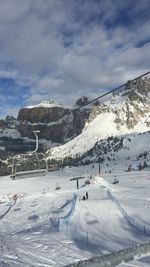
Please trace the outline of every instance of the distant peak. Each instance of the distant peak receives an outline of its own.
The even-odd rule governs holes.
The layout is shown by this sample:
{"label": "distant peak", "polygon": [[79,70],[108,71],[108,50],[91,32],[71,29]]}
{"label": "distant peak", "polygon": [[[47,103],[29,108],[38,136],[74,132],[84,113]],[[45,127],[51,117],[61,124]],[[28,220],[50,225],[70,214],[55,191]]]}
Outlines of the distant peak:
{"label": "distant peak", "polygon": [[84,96],[83,96],[77,100],[75,104],[75,107],[81,107],[88,104],[89,100],[88,97]]}

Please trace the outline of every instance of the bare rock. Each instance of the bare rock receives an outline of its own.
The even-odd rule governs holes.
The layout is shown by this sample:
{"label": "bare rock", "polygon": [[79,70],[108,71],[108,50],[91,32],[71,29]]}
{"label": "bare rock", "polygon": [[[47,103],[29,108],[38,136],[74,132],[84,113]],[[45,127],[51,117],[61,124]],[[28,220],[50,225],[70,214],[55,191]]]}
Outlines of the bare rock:
{"label": "bare rock", "polygon": [[23,108],[19,111],[17,120],[18,119],[20,121],[27,121],[33,123],[38,123],[38,122],[42,123],[46,123],[55,122],[59,120],[61,118],[68,113],[69,109],[67,109],[60,107],[47,108],[45,107],[35,107],[33,108]]}

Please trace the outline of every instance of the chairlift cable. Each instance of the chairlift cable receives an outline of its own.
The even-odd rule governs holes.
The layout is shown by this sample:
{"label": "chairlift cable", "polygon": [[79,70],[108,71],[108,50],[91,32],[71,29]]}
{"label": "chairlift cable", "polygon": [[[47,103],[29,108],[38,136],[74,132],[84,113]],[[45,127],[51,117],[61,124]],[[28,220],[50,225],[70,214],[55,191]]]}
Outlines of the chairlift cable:
{"label": "chairlift cable", "polygon": [[76,108],[71,111],[71,112],[74,111],[78,110],[86,106],[87,106],[92,103],[98,100],[99,99],[100,99],[120,89],[128,84],[128,82],[132,83],[133,82],[149,74],[150,74],[150,71],[149,71],[145,73],[131,80],[130,80],[127,82],[119,86],[104,94],[103,94],[100,96],[88,102],[88,103]]}

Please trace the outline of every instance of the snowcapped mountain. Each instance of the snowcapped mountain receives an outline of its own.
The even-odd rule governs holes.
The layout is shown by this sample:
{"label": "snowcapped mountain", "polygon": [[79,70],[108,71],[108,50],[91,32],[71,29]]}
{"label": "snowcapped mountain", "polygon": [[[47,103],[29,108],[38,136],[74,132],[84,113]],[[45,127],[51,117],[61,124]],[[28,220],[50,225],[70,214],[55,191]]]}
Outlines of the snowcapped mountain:
{"label": "snowcapped mountain", "polygon": [[[89,116],[82,133],[67,143],[66,143],[61,146],[55,147],[49,150],[48,157],[50,159],[56,159],[75,158],[83,158],[86,154],[93,149],[94,154],[94,147],[102,140],[106,140],[107,144],[107,138],[112,137],[117,137],[121,138],[128,135],[130,139],[130,137],[136,136],[136,143],[144,141],[146,135],[143,135],[142,140],[139,134],[140,133],[148,132],[150,129],[150,79],[141,79],[133,83],[128,82],[127,86],[122,91],[118,93],[114,93],[110,98],[102,101],[91,107],[91,110]],[[150,147],[146,147],[150,152]],[[148,133],[147,138],[149,139],[150,137]],[[132,139],[134,144],[135,139],[131,138]],[[147,140],[146,144],[149,144],[148,140]]]}
{"label": "snowcapped mountain", "polygon": [[[1,158],[5,159],[13,153],[18,153],[21,148],[25,151],[33,150],[33,145],[35,147],[33,131],[40,130],[39,137],[41,145],[45,152],[47,148],[51,147],[47,152],[47,157],[49,161],[53,160],[58,162],[62,161],[64,165],[71,164],[76,164],[76,159],[81,163],[98,161],[100,157],[106,161],[105,153],[112,154],[114,149],[113,141],[115,144],[116,136],[119,140],[118,143],[122,142],[124,147],[126,147],[125,142],[126,138],[131,140],[125,154],[127,159],[130,155],[130,148],[132,145],[135,149],[134,157],[137,158],[140,153],[150,152],[149,140],[150,122],[150,77],[133,82],[128,82],[126,86],[121,91],[115,92],[109,97],[104,98],[84,107],[89,101],[87,97],[83,97],[77,100],[73,108],[70,109],[62,105],[51,100],[43,101],[37,105],[23,108],[19,111],[17,120],[8,115],[6,120],[0,120],[0,136]],[[141,151],[137,150],[137,144],[141,142],[142,144],[140,148]],[[11,153],[6,153],[9,147]],[[123,154],[119,155],[115,154],[119,157],[123,157]],[[112,137],[111,148],[109,148],[110,143]],[[106,148],[102,149],[102,144]],[[119,150],[123,149],[120,145]],[[111,159],[111,155],[107,156]],[[76,110],[79,106],[81,108]],[[32,143],[31,146],[30,139]]]}
{"label": "snowcapped mountain", "polygon": [[[5,120],[0,120],[0,159],[5,160],[13,155],[22,153],[26,153],[35,149],[35,137],[33,133],[35,130],[39,130],[39,152],[46,152],[47,148],[52,147],[65,142],[80,134],[84,126],[90,112],[86,110],[70,112],[71,110],[59,103],[57,103],[51,100],[43,101],[39,104],[35,106],[23,108],[19,110],[17,120],[11,116],[7,116]],[[7,174],[7,163],[3,161],[2,165],[4,169],[0,168],[0,174]],[[82,105],[84,100],[82,97],[82,101],[78,101],[76,106]]]}

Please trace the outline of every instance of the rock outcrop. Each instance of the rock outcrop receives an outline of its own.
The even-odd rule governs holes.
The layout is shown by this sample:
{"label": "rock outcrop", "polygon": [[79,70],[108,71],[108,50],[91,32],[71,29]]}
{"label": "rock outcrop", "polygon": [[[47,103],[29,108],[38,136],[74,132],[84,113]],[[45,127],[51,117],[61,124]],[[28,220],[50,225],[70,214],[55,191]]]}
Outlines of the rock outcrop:
{"label": "rock outcrop", "polygon": [[[51,100],[52,101],[42,101],[39,105],[27,108],[23,108],[19,111],[17,121],[17,128],[23,137],[33,138],[33,131],[38,130],[40,131],[39,136],[40,139],[44,139],[49,140],[56,143],[63,143],[67,141],[80,134],[85,125],[85,123],[89,115],[89,111],[85,109],[81,111],[73,110],[66,108],[62,104],[58,104]],[[85,97],[84,97],[76,101],[76,106],[81,106],[89,100]]]}
{"label": "rock outcrop", "polygon": [[19,121],[17,125],[17,128],[21,134],[22,137],[34,138],[33,131],[38,130],[41,132],[38,134],[40,139],[44,139],[49,140],[56,143],[65,143],[66,141],[71,139],[81,133],[81,132],[85,125],[85,123],[88,117],[88,112],[84,111],[81,112],[77,111],[73,111],[67,114],[66,114],[56,121],[51,122],[47,123],[41,122],[36,122],[32,123],[29,121]]}
{"label": "rock outcrop", "polygon": [[[57,143],[62,144],[73,138],[81,133],[84,127],[89,115],[89,110],[83,109],[82,111],[78,110],[72,110],[65,107],[64,108],[62,104],[58,104],[52,101],[45,101],[34,107],[23,108],[19,111],[17,119],[10,116],[7,116],[5,120],[0,120],[0,144],[3,151],[1,151],[1,158],[4,159],[13,152],[16,153],[21,153],[24,151],[31,151],[35,145],[35,142],[31,145],[30,139],[35,140],[33,132],[37,130],[41,131],[38,134],[39,139],[50,141],[53,143]],[[43,145],[44,151],[47,147],[47,145]]]}
{"label": "rock outcrop", "polygon": [[76,101],[75,107],[81,107],[88,104],[89,100],[86,96],[84,96],[80,98]]}
{"label": "rock outcrop", "polygon": [[36,107],[32,108],[23,108],[19,111],[17,120],[20,121],[26,121],[32,123],[50,123],[55,122],[62,118],[64,115],[68,114],[69,110],[70,109],[67,109],[59,107],[48,108],[44,107]]}
{"label": "rock outcrop", "polygon": [[7,124],[5,120],[1,119],[0,122],[0,129],[4,129],[2,128],[7,127]]}

